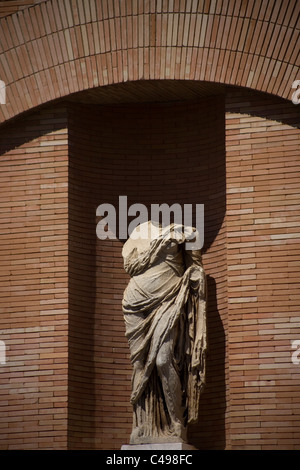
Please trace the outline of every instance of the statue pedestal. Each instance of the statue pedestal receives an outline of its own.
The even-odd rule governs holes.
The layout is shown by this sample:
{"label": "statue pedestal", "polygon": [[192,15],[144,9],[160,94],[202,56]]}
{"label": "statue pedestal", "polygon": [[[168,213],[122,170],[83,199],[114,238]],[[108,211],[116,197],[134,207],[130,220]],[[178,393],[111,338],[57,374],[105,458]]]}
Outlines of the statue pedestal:
{"label": "statue pedestal", "polygon": [[157,443],[139,444],[123,445],[120,450],[147,450],[145,451],[154,450],[159,450],[166,451],[170,450],[175,451],[196,450],[197,450],[194,446],[181,442],[171,442],[167,443]]}

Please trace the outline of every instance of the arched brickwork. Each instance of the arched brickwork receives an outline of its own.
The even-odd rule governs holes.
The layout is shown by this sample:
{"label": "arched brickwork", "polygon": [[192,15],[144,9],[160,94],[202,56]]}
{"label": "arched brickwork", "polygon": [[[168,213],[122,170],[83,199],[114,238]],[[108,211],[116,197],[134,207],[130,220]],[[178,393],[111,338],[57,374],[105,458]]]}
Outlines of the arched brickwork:
{"label": "arched brickwork", "polygon": [[299,38],[299,2],[278,0],[259,2],[253,0],[216,2],[208,0],[113,1],[107,0],[48,0],[17,12],[0,20],[1,39],[0,77],[7,85],[7,104],[0,107],[0,118],[2,122],[37,106],[82,90],[129,81],[162,79],[206,81],[242,86],[288,98],[291,94],[291,83],[298,78],[299,52],[297,45]]}

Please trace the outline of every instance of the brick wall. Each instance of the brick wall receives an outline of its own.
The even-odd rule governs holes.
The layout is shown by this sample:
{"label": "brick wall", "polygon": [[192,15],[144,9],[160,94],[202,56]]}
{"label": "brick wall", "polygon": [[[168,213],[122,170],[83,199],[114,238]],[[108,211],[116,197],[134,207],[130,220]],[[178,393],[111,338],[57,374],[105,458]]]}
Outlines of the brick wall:
{"label": "brick wall", "polygon": [[228,343],[230,370],[230,415],[231,445],[233,449],[300,449],[300,365],[293,364],[291,360],[292,351],[291,342],[300,338],[299,295],[299,264],[300,242],[299,224],[300,164],[300,124],[298,108],[289,102],[256,93],[236,91],[227,94],[226,109],[227,222],[228,290]]}
{"label": "brick wall", "polygon": [[128,203],[201,203],[205,204],[205,242],[203,259],[209,282],[208,324],[209,346],[207,388],[202,398],[199,423],[189,429],[190,441],[199,448],[268,449],[298,449],[300,440],[299,365],[293,364],[291,342],[300,337],[299,298],[299,154],[300,138],[298,108],[286,101],[254,92],[229,88],[225,100],[218,96],[191,101],[109,105],[105,106],[71,103],[38,111],[2,128],[0,169],[1,231],[0,339],[7,344],[7,364],[1,365],[0,448],[82,448],[117,449],[130,438],[132,409],[129,402],[131,369],[120,301],[129,277],[124,273],[121,255],[122,241],[99,241],[96,236],[96,207],[108,201],[117,206],[119,195],[128,195]]}
{"label": "brick wall", "polygon": [[66,112],[62,107],[38,112],[1,130],[0,141],[1,154],[0,167],[1,234],[0,239],[0,322],[1,340],[6,342],[6,365],[1,365],[0,408],[0,449],[10,449],[65,448],[67,423],[67,323],[68,319],[67,244],[68,229],[67,218],[68,139],[66,129]]}
{"label": "brick wall", "polygon": [[[129,441],[132,419],[132,409],[129,401],[131,386],[131,369],[121,304],[123,293],[128,281],[121,255],[122,241],[100,240],[96,239],[96,207],[105,202],[118,207],[118,195],[128,195],[128,206],[136,202],[145,204],[150,210],[150,203],[205,203],[206,236],[204,262],[209,278],[209,311],[208,315],[210,352],[208,360],[208,385],[202,401],[201,422],[190,430],[191,441],[201,448],[225,446],[226,360],[225,348],[226,292],[225,193],[224,100],[215,97],[197,102],[103,106],[73,105],[70,111],[70,237],[71,242],[70,273],[70,335],[74,336],[74,354],[77,358],[70,394],[70,403],[81,404],[72,410],[72,430],[70,444],[72,448],[90,447],[116,449]],[[88,383],[81,377],[90,375],[92,382]]]}

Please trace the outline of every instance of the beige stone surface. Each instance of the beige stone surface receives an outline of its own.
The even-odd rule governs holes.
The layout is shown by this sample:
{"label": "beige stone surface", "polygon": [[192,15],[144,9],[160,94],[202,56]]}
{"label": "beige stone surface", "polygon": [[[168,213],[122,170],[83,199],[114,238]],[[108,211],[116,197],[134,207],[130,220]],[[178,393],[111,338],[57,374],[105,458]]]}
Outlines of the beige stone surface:
{"label": "beige stone surface", "polygon": [[185,249],[185,241],[191,237],[194,229],[175,224],[162,228],[150,221],[137,227],[123,247],[124,268],[131,276],[130,282],[125,290],[122,304],[133,369],[131,402],[133,406],[133,427],[130,443],[137,444],[186,442],[187,424],[197,421],[200,395],[205,383],[206,343],[206,277],[202,266],[200,250],[192,251]]}

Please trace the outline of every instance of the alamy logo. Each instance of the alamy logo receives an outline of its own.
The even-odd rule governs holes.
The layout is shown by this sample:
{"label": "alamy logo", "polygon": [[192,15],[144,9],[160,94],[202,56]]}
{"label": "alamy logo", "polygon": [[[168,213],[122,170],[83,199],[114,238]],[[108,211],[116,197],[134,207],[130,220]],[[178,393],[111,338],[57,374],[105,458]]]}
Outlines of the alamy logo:
{"label": "alamy logo", "polygon": [[4,341],[0,341],[0,364],[6,364],[6,346]]}
{"label": "alamy logo", "polygon": [[6,104],[6,86],[4,81],[0,80],[0,104]]}
{"label": "alamy logo", "polygon": [[292,85],[292,88],[297,90],[292,94],[292,103],[296,105],[300,103],[300,80],[295,80]]}
{"label": "alamy logo", "polygon": [[[202,249],[204,242],[204,204],[196,204],[194,208],[195,219],[196,223],[193,225],[193,204],[183,204],[175,203],[170,206],[166,203],[158,204],[151,204],[150,213],[144,204],[136,203],[128,207],[127,196],[119,196],[119,204],[118,211],[112,204],[104,203],[97,207],[96,213],[101,219],[98,223],[96,229],[96,234],[100,240],[109,239],[127,239],[129,235],[130,237],[145,239],[149,237],[148,230],[143,228],[149,220],[158,223],[164,228],[170,227],[171,221],[176,225],[176,236],[184,235],[185,239],[185,250],[193,250]],[[153,224],[153,230],[151,233],[151,238],[157,238],[158,232]],[[169,235],[166,229],[163,229],[163,236]],[[128,217],[136,217],[128,223]],[[192,225],[195,229],[194,231],[189,230]],[[140,225],[142,229],[137,229]],[[118,215],[118,225],[117,222],[117,213]]]}
{"label": "alamy logo", "polygon": [[300,340],[293,340],[291,343],[291,348],[296,350],[292,353],[292,363],[296,365],[299,365],[300,363]]}

